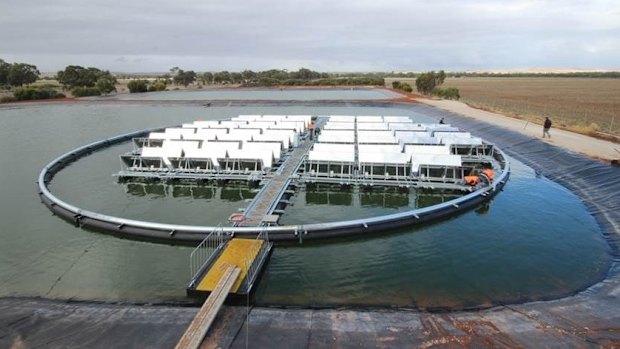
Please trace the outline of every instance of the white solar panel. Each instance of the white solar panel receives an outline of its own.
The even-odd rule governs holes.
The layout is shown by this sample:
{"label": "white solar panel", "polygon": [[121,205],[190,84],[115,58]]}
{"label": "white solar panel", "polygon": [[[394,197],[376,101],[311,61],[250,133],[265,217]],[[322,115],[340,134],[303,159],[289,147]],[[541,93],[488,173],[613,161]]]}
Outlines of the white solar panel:
{"label": "white solar panel", "polygon": [[426,125],[422,124],[412,123],[403,123],[400,122],[396,123],[389,123],[387,127],[391,130],[406,130],[419,131],[423,131],[427,130],[427,129]]}
{"label": "white solar panel", "polygon": [[464,137],[441,137],[441,141],[443,144],[452,145],[482,145],[483,143],[481,138],[475,137],[468,138]]}
{"label": "white solar panel", "polygon": [[308,154],[308,160],[312,161],[333,162],[339,162],[354,163],[355,159],[355,154],[352,152],[322,152],[311,150]]}
{"label": "white solar panel", "polygon": [[360,130],[358,133],[358,137],[357,139],[359,144],[367,143],[386,143],[391,144],[389,143],[397,144],[398,142],[392,133],[392,131],[364,131]]}
{"label": "white solar panel", "polygon": [[221,128],[215,129],[208,129],[204,128],[202,129],[198,129],[196,133],[197,137],[199,137],[202,139],[214,140],[215,139],[217,135],[227,134],[229,130],[225,129],[219,129]]}
{"label": "white solar panel", "polygon": [[253,141],[258,142],[279,142],[284,149],[289,149],[290,147],[290,140],[288,135],[276,134],[263,134],[259,135],[255,135],[253,138]]}
{"label": "white solar panel", "polygon": [[355,123],[351,122],[328,122],[324,125],[323,129],[326,130],[355,130]]}
{"label": "white solar panel", "polygon": [[300,121],[307,125],[308,124],[311,122],[312,116],[310,115],[287,115],[286,118],[289,121]]}
{"label": "white solar panel", "polygon": [[402,152],[402,147],[397,144],[358,144],[358,151],[361,153],[366,153],[370,152],[379,153],[398,153]]}
{"label": "white solar panel", "polygon": [[141,155],[142,157],[155,158],[162,158],[164,154],[164,151],[162,147],[144,147],[142,148],[141,149]]}
{"label": "white solar panel", "polygon": [[248,123],[248,121],[242,120],[232,121],[234,120],[231,120],[227,121],[220,121],[219,126],[220,127],[226,127],[230,129],[238,128],[241,125],[247,125]]}
{"label": "white solar panel", "polygon": [[180,139],[183,132],[183,129],[179,128],[166,128],[164,133],[168,140],[169,139]]}
{"label": "white solar panel", "polygon": [[443,154],[447,155],[451,153],[449,145],[405,145],[405,153],[410,155],[423,154]]}
{"label": "white solar panel", "polygon": [[378,164],[407,164],[411,158],[407,154],[401,153],[377,152],[360,152],[358,157],[360,163],[364,163],[367,164],[371,163]]}
{"label": "white solar panel", "polygon": [[279,129],[292,129],[296,131],[297,132],[302,132],[306,129],[306,124],[302,121],[278,121],[276,125],[275,126],[270,128]]}
{"label": "white solar panel", "polygon": [[267,120],[274,121],[282,121],[286,119],[286,115],[262,115],[262,118],[260,119],[267,121]]}
{"label": "white solar panel", "polygon": [[276,161],[280,160],[281,156],[281,148],[282,144],[277,142],[245,142],[242,147],[243,150],[254,149],[268,150],[272,152],[273,157]]}
{"label": "white solar panel", "polygon": [[355,134],[353,130],[322,130],[318,138],[320,142],[331,143],[354,143],[355,139]]}
{"label": "white solar panel", "polygon": [[203,143],[202,148],[204,149],[213,150],[217,151],[217,149],[222,149],[227,151],[230,150],[240,149],[241,145],[241,142],[235,141],[214,141],[212,142],[211,141]]}
{"label": "white solar panel", "polygon": [[218,121],[194,121],[193,124],[194,127],[199,128],[204,128],[221,127]]}
{"label": "white solar panel", "polygon": [[165,133],[163,132],[151,132],[148,138],[155,139],[167,139],[167,137]]}
{"label": "white solar panel", "polygon": [[230,129],[229,132],[231,134],[244,135],[248,135],[252,136],[257,134],[261,134],[261,129],[257,128],[237,128],[235,129]]}
{"label": "white solar panel", "polygon": [[[423,131],[395,131],[395,136],[401,144],[426,144],[427,142],[431,142],[431,144],[436,144],[440,143],[440,139],[431,137],[430,133]],[[430,141],[429,138],[433,138]]]}
{"label": "white solar panel", "polygon": [[357,129],[360,130],[388,130],[388,128],[387,124],[383,123],[369,122],[365,122],[361,123],[357,123]]}
{"label": "white solar panel", "polygon": [[233,131],[233,133],[217,135],[217,140],[220,141],[247,141],[252,139],[252,134],[238,133],[234,133]]}
{"label": "white solar panel", "polygon": [[184,153],[184,149],[195,149],[199,146],[197,141],[183,141],[165,140],[162,145],[162,147],[143,147],[141,151],[142,157],[149,158],[158,158],[162,159],[165,164],[170,165],[169,158],[176,158],[181,157]]}
{"label": "white solar panel", "polygon": [[355,149],[355,148],[354,144],[350,144],[328,143],[315,143],[312,150],[319,152],[341,152],[354,153]]}
{"label": "white solar panel", "polygon": [[418,155],[413,155],[411,159],[412,163],[412,172],[418,173],[421,165],[438,166],[455,167],[459,167],[462,165],[461,156],[457,155],[433,154],[416,154]]}
{"label": "white solar panel", "polygon": [[228,158],[232,159],[253,160],[258,160],[262,162],[263,167],[271,168],[273,164],[273,154],[270,150],[266,149],[258,149],[254,148],[252,149],[237,149],[228,151]]}
{"label": "white solar panel", "polygon": [[245,125],[240,125],[239,128],[250,128],[263,129],[261,130],[267,129],[276,125],[276,121],[252,121]]}
{"label": "white solar panel", "polygon": [[471,138],[471,134],[469,132],[459,131],[453,131],[435,130],[432,134],[436,137],[441,137],[462,138]]}
{"label": "white solar panel", "polygon": [[286,129],[265,129],[262,135],[256,135],[253,140],[267,140],[270,136],[272,140],[275,139],[281,139],[285,138],[288,139],[288,144],[286,148],[292,147],[296,147],[298,144],[298,139],[297,134],[294,130]]}
{"label": "white solar panel", "polygon": [[218,157],[225,157],[226,153],[226,148],[220,147],[211,147],[203,145],[203,148],[189,149],[185,152],[185,157],[195,159],[213,159],[215,164]]}

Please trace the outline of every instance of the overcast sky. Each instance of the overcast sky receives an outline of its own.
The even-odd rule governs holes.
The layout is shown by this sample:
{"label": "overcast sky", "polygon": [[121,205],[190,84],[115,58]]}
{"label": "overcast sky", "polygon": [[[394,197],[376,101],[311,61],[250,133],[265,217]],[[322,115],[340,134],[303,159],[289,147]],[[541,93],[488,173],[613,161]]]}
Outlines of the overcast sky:
{"label": "overcast sky", "polygon": [[35,64],[42,71],[56,71],[72,64],[125,72],[144,72],[167,71],[174,66],[196,71],[289,69],[296,70],[302,67],[322,71],[355,71],[494,70],[536,68],[562,68],[620,70],[620,0],[546,0],[535,1],[513,0],[436,0],[432,1],[408,0],[228,0],[224,1],[204,0],[171,1],[147,0],[0,0],[0,58],[8,62],[25,62]]}

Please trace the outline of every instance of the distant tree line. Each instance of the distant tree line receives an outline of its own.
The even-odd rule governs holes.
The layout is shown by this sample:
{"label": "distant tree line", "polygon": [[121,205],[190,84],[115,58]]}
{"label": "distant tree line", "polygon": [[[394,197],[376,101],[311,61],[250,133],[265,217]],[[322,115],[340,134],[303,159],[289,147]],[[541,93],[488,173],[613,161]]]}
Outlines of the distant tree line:
{"label": "distant tree line", "polygon": [[303,68],[296,71],[291,71],[274,69],[256,72],[249,70],[238,72],[225,71],[197,73],[192,70],[186,71],[174,66],[169,72],[160,76],[154,82],[144,78],[148,76],[126,76],[133,78],[128,86],[131,93],[165,90],[170,84],[188,86],[197,82],[200,86],[204,85],[232,85],[248,87],[293,86],[358,86],[363,85],[382,86],[384,82],[383,77],[376,73],[342,74],[336,74],[322,73]]}
{"label": "distant tree line", "polygon": [[201,83],[207,85],[226,85],[231,84],[249,87],[292,86],[330,86],[343,85],[347,86],[364,85],[371,85],[376,86],[384,84],[383,77],[372,74],[344,74],[322,73],[305,68],[301,68],[296,71],[291,71],[275,69],[255,72],[251,70],[245,70],[241,72],[230,72],[226,71],[214,72],[206,72],[198,76]]}
{"label": "distant tree line", "polygon": [[462,77],[496,77],[500,78],[505,77],[534,77],[532,78],[545,77],[570,78],[620,78],[620,72],[616,71],[609,71],[605,72],[573,72],[551,73],[504,73],[482,72],[453,72],[447,73],[448,76],[457,78]]}
{"label": "distant tree line", "polygon": [[[446,76],[451,78],[472,77],[496,77],[500,78],[505,77],[547,77],[580,78],[620,78],[620,72],[616,71],[609,71],[605,72],[572,72],[550,73],[519,72],[511,73],[479,72],[445,72]],[[385,78],[415,78],[425,73],[413,72],[393,72],[391,73],[374,73]]]}

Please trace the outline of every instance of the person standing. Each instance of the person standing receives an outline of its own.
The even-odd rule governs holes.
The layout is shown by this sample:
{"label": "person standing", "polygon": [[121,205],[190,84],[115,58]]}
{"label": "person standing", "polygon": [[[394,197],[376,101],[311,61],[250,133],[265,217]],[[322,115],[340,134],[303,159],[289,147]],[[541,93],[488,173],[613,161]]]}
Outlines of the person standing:
{"label": "person standing", "polygon": [[551,138],[549,131],[552,125],[552,124],[551,120],[547,117],[546,116],[545,121],[543,127],[543,138],[545,138],[545,135]]}

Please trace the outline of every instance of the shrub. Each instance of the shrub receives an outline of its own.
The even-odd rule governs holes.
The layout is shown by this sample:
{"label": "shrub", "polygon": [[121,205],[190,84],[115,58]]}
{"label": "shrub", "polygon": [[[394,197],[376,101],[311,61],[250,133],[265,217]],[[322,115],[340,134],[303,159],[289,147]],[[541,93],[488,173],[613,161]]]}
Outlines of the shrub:
{"label": "shrub", "polygon": [[0,103],[8,103],[17,101],[17,99],[13,96],[5,96],[1,98],[0,99]]}
{"label": "shrub", "polygon": [[39,99],[38,96],[38,92],[36,89],[32,88],[16,88],[13,93],[14,96],[16,100],[28,100]]}
{"label": "shrub", "polygon": [[167,86],[165,82],[161,80],[158,80],[154,82],[148,87],[148,91],[150,92],[155,91],[162,91],[166,90],[166,86]]}
{"label": "shrub", "polygon": [[99,90],[101,94],[108,94],[112,92],[116,91],[116,85],[117,81],[115,77],[109,75],[107,76],[103,76],[99,78],[96,82],[95,86]]}
{"label": "shrub", "polygon": [[135,80],[131,80],[128,84],[127,86],[131,94],[132,93],[140,93],[147,92],[148,90],[148,81],[146,80],[141,79],[137,79]]}
{"label": "shrub", "polygon": [[455,100],[459,100],[460,98],[460,94],[458,89],[452,87],[444,89],[443,89],[436,87],[431,91],[431,95],[432,94],[445,99]]}
{"label": "shrub", "polygon": [[568,128],[578,133],[585,134],[592,136],[596,136],[598,133],[600,129],[599,124],[593,122],[589,124],[581,123],[575,125]]}
{"label": "shrub", "polygon": [[398,88],[403,91],[411,93],[413,90],[411,86],[409,84],[405,83],[400,83]]}
{"label": "shrub", "polygon": [[94,87],[80,87],[76,88],[71,91],[72,95],[76,97],[97,96],[101,95],[101,91],[98,88]]}
{"label": "shrub", "polygon": [[393,81],[392,83],[392,87],[395,89],[400,89],[401,83],[400,81]]}
{"label": "shrub", "polygon": [[65,96],[64,94],[60,93],[53,89],[47,88],[20,87],[15,89],[13,98],[18,101],[25,100],[49,99],[60,98],[64,98]]}

